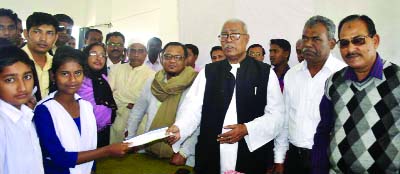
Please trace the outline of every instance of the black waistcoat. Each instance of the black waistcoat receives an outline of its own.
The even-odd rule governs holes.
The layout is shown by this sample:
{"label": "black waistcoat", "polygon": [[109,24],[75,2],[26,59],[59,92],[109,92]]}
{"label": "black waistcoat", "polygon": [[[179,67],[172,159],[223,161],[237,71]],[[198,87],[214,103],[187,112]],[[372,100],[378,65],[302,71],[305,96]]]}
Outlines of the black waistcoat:
{"label": "black waistcoat", "polygon": [[[237,119],[239,124],[247,123],[264,114],[264,110],[267,103],[267,88],[269,77],[270,67],[269,65],[255,60],[247,56],[240,64],[240,68],[238,69],[236,78],[230,73],[231,67],[228,61],[225,60],[206,65],[205,69],[206,83],[202,111],[202,116],[200,126],[200,133],[196,147],[196,159],[195,170],[197,174],[216,174],[220,173],[220,144],[216,141],[217,137],[221,132],[225,116],[232,98],[234,89],[236,86],[236,103]],[[267,165],[273,162],[273,156],[272,151],[273,145],[272,141],[250,153],[244,138],[239,141],[236,166],[236,171],[249,174],[265,173]]]}

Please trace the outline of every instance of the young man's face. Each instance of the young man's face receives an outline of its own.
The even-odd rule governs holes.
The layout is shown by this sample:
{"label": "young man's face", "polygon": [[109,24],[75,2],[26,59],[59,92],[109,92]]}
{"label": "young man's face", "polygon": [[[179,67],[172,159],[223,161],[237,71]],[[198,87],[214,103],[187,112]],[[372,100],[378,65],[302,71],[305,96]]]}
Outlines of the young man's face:
{"label": "young man's face", "polygon": [[220,61],[225,59],[226,58],[224,54],[223,50],[216,50],[211,53],[211,58],[212,62]]}
{"label": "young man's face", "polygon": [[280,46],[275,44],[271,44],[270,47],[269,53],[271,64],[275,66],[279,66],[279,65],[287,63],[288,52],[283,50]]}
{"label": "young man's face", "polygon": [[51,49],[58,37],[58,35],[56,32],[56,30],[53,25],[49,25],[45,24],[43,25],[30,27],[29,31],[24,31],[25,38],[26,38],[28,42],[27,43],[30,50],[39,54],[44,54],[48,52]]}
{"label": "young man's face", "polygon": [[85,40],[85,44],[88,45],[99,42],[101,43],[103,39],[103,37],[101,33],[97,32],[92,31],[94,32],[89,32],[88,34],[88,38],[89,39]]}
{"label": "young man's face", "polygon": [[13,43],[16,44],[17,40],[17,27],[13,20],[7,16],[0,16],[0,38],[4,38],[7,39]]}
{"label": "young man's face", "polygon": [[186,66],[190,66],[194,68],[195,66],[195,62],[197,59],[197,55],[194,55],[192,50],[191,49],[187,49],[188,53],[188,57],[186,59]]}
{"label": "young man's face", "polygon": [[31,68],[27,65],[21,62],[18,62],[6,67],[0,72],[0,99],[18,108],[23,104],[28,102],[31,97],[32,92],[34,83],[33,78],[33,73]]}
{"label": "young man's face", "polygon": [[66,22],[59,22],[59,26],[61,30],[58,33],[59,36],[57,42],[56,46],[57,45],[61,46],[66,44],[70,39],[70,37],[72,33],[72,26],[73,28],[72,24],[70,24]]}

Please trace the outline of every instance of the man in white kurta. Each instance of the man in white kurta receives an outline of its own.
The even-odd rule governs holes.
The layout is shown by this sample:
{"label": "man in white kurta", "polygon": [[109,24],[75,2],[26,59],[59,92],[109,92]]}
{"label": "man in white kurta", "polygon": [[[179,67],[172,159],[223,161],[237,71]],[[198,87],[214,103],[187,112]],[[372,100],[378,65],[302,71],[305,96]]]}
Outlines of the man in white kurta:
{"label": "man in white kurta", "polygon": [[[239,124],[238,108],[248,107],[246,106],[237,106],[237,96],[240,96],[236,92],[238,88],[234,87],[232,96],[224,118],[221,133],[214,139],[219,142],[219,154],[220,164],[217,164],[220,171],[205,169],[199,169],[197,157],[196,162],[195,171],[201,173],[205,171],[214,173],[217,172],[223,173],[230,170],[236,170],[240,172],[252,173],[252,169],[240,169],[237,165],[239,160],[238,155],[240,151],[239,145],[239,141],[244,139],[247,147],[251,153],[273,140],[280,131],[283,123],[283,115],[284,107],[283,100],[278,82],[277,77],[273,70],[269,69],[269,72],[267,89],[258,90],[256,85],[254,88],[254,96],[257,96],[257,92],[262,90],[266,91],[266,95],[261,97],[267,98],[267,104],[262,109],[263,114],[256,118],[243,124]],[[208,81],[206,76],[207,68],[201,70],[179,109],[176,122],[168,131],[175,134],[175,138],[171,138],[169,142],[177,142],[173,145],[174,151],[181,141],[186,139],[204,120],[204,105],[208,104],[203,102]],[[241,66],[267,66],[260,62],[257,63],[246,56],[246,48],[249,38],[245,24],[241,21],[236,19],[225,22],[220,37],[221,43],[228,60],[215,63],[222,64],[224,63],[231,68],[229,74],[235,78],[237,84],[239,79],[236,79],[239,73]],[[252,166],[254,168],[264,168],[266,165]],[[198,145],[202,143],[201,140],[202,133],[200,133]],[[240,79],[240,81],[246,81],[246,79]],[[199,155],[196,148],[196,156]],[[204,164],[201,168],[207,168]]]}
{"label": "man in white kurta", "polygon": [[109,74],[109,81],[113,94],[115,100],[118,108],[117,112],[117,116],[112,126],[111,130],[110,141],[111,143],[123,141],[124,137],[124,132],[126,128],[130,110],[131,110],[139,97],[142,90],[147,79],[154,77],[155,72],[145,65],[143,63],[145,59],[147,54],[146,49],[143,44],[138,43],[134,43],[129,46],[128,51],[128,55],[130,62],[125,64],[121,64],[115,65],[115,68],[112,68]]}

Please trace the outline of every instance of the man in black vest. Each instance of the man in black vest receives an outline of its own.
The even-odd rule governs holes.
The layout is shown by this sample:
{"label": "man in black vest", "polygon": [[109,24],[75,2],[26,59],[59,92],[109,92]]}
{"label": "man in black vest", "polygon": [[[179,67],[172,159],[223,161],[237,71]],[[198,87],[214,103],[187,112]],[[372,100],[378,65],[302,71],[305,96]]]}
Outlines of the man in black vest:
{"label": "man in black vest", "polygon": [[284,107],[283,100],[276,75],[269,65],[246,56],[246,46],[250,37],[244,22],[237,19],[231,19],[224,23],[219,39],[227,59],[209,64],[200,72],[186,96],[177,114],[176,122],[166,131],[175,134],[168,139],[174,148],[187,138],[200,125],[200,133],[196,147],[195,160],[195,171],[199,174],[214,174],[235,171],[252,174],[259,173],[265,173],[267,167],[271,165],[273,161],[272,151],[273,147],[273,140],[282,128]]}

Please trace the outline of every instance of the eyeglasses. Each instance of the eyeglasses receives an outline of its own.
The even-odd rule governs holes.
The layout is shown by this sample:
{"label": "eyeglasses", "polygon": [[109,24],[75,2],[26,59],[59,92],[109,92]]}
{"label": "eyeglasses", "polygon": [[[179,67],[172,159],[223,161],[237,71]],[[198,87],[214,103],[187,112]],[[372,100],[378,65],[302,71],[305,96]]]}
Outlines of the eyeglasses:
{"label": "eyeglasses", "polygon": [[137,54],[135,53],[141,54],[145,53],[145,49],[133,49],[129,48],[128,50],[128,54]]}
{"label": "eyeglasses", "polygon": [[68,28],[64,26],[61,25],[58,27],[60,32],[66,31],[67,34],[71,34],[72,32],[72,28]]}
{"label": "eyeglasses", "polygon": [[123,47],[123,44],[121,43],[117,43],[109,42],[108,41],[107,46],[114,47],[118,47],[119,48]]}
{"label": "eyeglasses", "polygon": [[218,37],[220,41],[226,41],[229,37],[232,41],[239,40],[241,36],[242,35],[246,35],[248,34],[236,33],[229,33],[231,34],[227,33],[221,33]]}
{"label": "eyeglasses", "polygon": [[0,31],[6,30],[10,31],[13,30],[17,30],[17,27],[15,25],[3,26],[5,25],[0,25]]}
{"label": "eyeglasses", "polygon": [[350,45],[350,41],[353,45],[358,46],[360,46],[365,44],[366,42],[366,38],[368,37],[372,37],[368,35],[366,36],[356,36],[352,38],[350,39],[352,40],[345,39],[341,39],[337,41],[337,45],[338,44],[340,48],[345,48],[349,46]]}
{"label": "eyeglasses", "polygon": [[180,61],[184,59],[184,56],[180,55],[173,55],[169,54],[165,54],[161,57],[165,60],[169,61],[173,60],[176,61]]}
{"label": "eyeglasses", "polygon": [[96,56],[102,58],[106,58],[106,55],[104,54],[98,53],[94,51],[90,52],[89,51],[89,56]]}
{"label": "eyeglasses", "polygon": [[249,56],[254,57],[262,56],[262,53],[260,52],[256,52],[250,51],[249,54]]}

